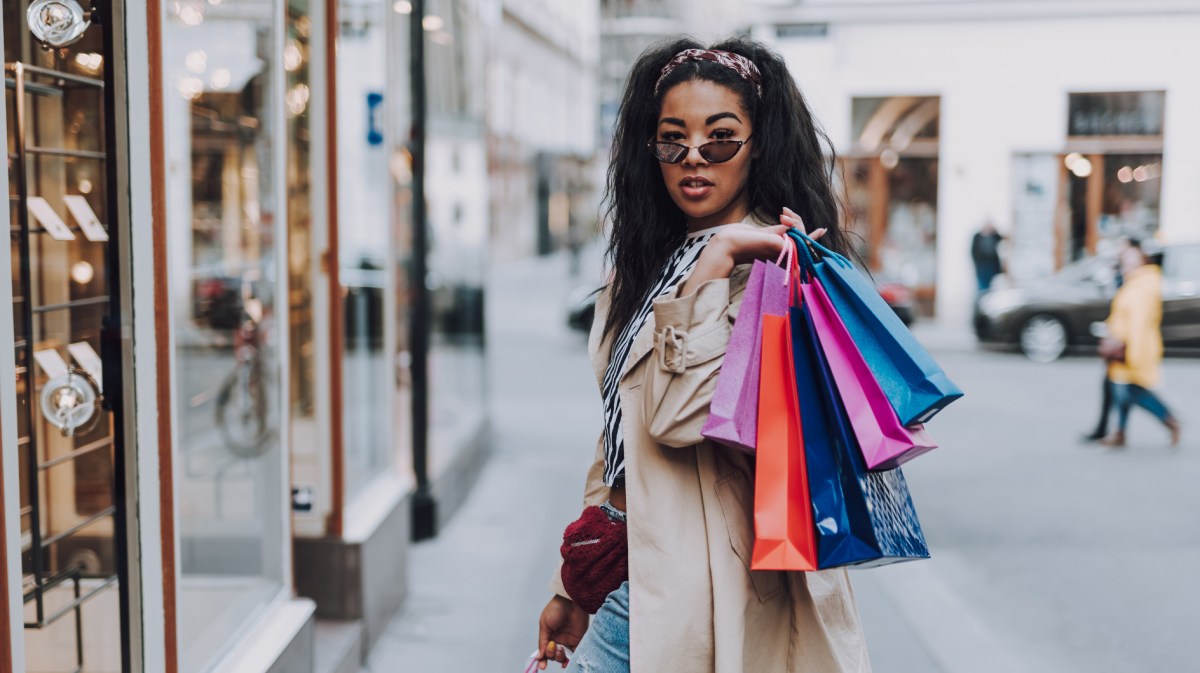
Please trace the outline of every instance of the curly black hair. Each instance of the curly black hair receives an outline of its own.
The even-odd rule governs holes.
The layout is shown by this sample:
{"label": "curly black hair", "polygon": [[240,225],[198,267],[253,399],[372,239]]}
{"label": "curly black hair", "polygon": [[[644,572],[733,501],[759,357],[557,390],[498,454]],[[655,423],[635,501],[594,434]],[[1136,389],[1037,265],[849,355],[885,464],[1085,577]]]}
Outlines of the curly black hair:
{"label": "curly black hair", "polygon": [[832,144],[817,123],[781,56],[765,45],[746,38],[730,38],[706,48],[738,53],[752,61],[761,72],[762,96],[757,95],[752,84],[727,67],[710,61],[690,61],[679,66],[664,79],[656,96],[654,87],[666,62],[683,50],[706,47],[688,36],[654,45],[640,55],[629,74],[618,113],[604,198],[605,212],[612,228],[605,259],[613,272],[610,305],[603,335],[617,334],[631,321],[670,255],[685,239],[687,232],[684,215],[670,198],[657,161],[644,145],[655,134],[664,95],[681,82],[701,80],[725,86],[737,93],[752,122],[754,139],[747,191],[749,210],[775,218],[785,205],[799,214],[809,229],[827,228],[822,244],[840,253],[851,253],[839,221],[839,205],[833,191],[835,159]]}

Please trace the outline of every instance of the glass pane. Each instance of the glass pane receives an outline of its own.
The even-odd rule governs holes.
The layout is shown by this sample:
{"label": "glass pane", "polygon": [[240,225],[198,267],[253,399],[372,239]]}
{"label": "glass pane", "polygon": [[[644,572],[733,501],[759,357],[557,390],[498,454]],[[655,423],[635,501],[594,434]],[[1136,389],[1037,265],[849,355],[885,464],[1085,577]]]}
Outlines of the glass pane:
{"label": "glass pane", "polygon": [[[475,441],[483,423],[484,400],[483,321],[487,205],[470,186],[487,184],[479,89],[462,80],[461,72],[482,72],[480,54],[466,37],[473,33],[468,23],[471,15],[460,0],[435,0],[429,4],[429,15],[440,17],[440,29],[430,34],[428,72],[431,111],[427,164],[427,185],[429,240],[429,274],[426,280],[432,303],[432,337],[429,363],[430,409],[429,464],[432,477],[447,467],[462,449]],[[452,126],[437,123],[449,115],[461,122]]]}
{"label": "glass pane", "polygon": [[174,378],[176,490],[180,540],[179,625],[181,671],[203,671],[234,639],[248,620],[282,589],[283,509],[280,366],[278,346],[278,307],[276,217],[282,196],[274,193],[273,147],[279,141],[274,104],[280,98],[270,77],[281,49],[274,39],[272,4],[251,0],[226,0],[221,3],[178,3],[166,7],[164,22],[164,94],[172,314],[172,333],[175,344]]}
{"label": "glass pane", "polygon": [[387,19],[392,5],[382,0],[343,0],[339,3],[340,27],[338,51],[338,211],[340,274],[345,322],[343,369],[343,441],[347,506],[371,480],[389,468],[392,430],[390,360],[385,350],[384,312],[390,245],[391,184],[385,139],[386,111],[383,95],[387,85]]}
{"label": "glass pane", "polygon": [[[27,670],[72,670],[77,665],[75,643],[82,640],[84,670],[107,671],[120,669],[120,616],[114,538],[116,533],[113,429],[111,412],[93,402],[102,391],[100,329],[109,308],[106,242],[92,229],[80,229],[89,208],[102,228],[108,226],[106,130],[103,90],[103,31],[92,29],[68,49],[47,51],[35,45],[24,25],[23,3],[3,3],[5,62],[21,62],[23,74],[5,70],[6,142],[10,157],[8,190],[13,229],[10,233],[15,340],[17,419],[21,545],[25,621],[42,625],[24,631]],[[81,75],[91,81],[75,81],[24,69],[24,65]],[[71,606],[77,595],[90,596],[81,608],[80,635]],[[70,424],[56,411],[77,410]],[[26,120],[22,134],[15,123],[19,113]]]}
{"label": "glass pane", "polygon": [[326,511],[314,502],[316,489],[323,486],[321,452],[328,450],[329,443],[319,430],[317,418],[317,351],[314,287],[317,271],[314,264],[312,189],[314,185],[311,145],[312,117],[309,104],[312,83],[310,63],[311,47],[310,1],[306,0],[288,0],[287,39],[283,54],[286,77],[286,96],[288,143],[287,179],[288,189],[288,304],[290,325],[289,370],[290,374],[289,413],[294,523],[298,534],[319,536],[325,533]]}

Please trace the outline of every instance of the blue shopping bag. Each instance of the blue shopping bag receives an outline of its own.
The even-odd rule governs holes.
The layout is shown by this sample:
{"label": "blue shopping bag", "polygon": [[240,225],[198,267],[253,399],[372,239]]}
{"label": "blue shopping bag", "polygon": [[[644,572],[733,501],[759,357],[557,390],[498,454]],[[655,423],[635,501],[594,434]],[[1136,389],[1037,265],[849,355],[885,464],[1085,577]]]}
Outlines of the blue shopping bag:
{"label": "blue shopping bag", "polygon": [[817,541],[817,561],[820,569],[849,565],[869,567],[929,557],[929,552],[907,485],[900,468],[877,472],[868,471],[847,416],[805,306],[791,308],[794,365],[800,408],[808,481]]}
{"label": "blue shopping bag", "polygon": [[873,284],[846,258],[829,250],[798,231],[792,229],[789,233],[800,244],[820,252],[822,257],[815,261],[815,273],[903,425],[927,422],[938,412],[963,394],[881,297]]}

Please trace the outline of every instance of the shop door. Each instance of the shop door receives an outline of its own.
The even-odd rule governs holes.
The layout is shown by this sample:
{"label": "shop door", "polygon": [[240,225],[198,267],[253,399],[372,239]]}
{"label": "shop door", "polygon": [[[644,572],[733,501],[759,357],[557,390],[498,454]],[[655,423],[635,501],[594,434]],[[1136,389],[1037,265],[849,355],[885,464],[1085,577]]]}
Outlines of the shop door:
{"label": "shop door", "polygon": [[[8,157],[15,360],[17,445],[3,450],[19,452],[21,557],[23,612],[26,671],[123,671],[130,667],[123,471],[124,447],[121,435],[121,380],[126,368],[113,326],[118,325],[118,308],[113,187],[111,81],[108,63],[112,48],[103,9],[61,14],[75,2],[3,1],[5,108],[5,126]],[[48,49],[41,39],[64,40],[73,28],[83,35],[67,47]],[[40,39],[31,29],[31,20],[48,19]],[[18,518],[6,512],[9,526]]]}

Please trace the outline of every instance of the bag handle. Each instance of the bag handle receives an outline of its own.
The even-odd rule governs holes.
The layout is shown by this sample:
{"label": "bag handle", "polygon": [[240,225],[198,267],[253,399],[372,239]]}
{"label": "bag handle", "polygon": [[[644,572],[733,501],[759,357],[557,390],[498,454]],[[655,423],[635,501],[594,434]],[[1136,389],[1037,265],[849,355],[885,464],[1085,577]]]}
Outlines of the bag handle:
{"label": "bag handle", "polygon": [[[789,244],[791,242],[786,235],[780,234],[783,244],[779,255],[775,262],[775,266],[780,266],[786,270],[790,269],[796,264],[795,253],[795,247]],[[785,278],[785,286],[787,283],[786,276]]]}
{"label": "bag handle", "polygon": [[[798,246],[801,242],[810,248],[820,252],[823,259],[830,260],[843,266],[853,267],[853,264],[844,256],[829,249],[807,235],[807,233],[794,229],[789,229],[788,234],[797,240]],[[806,250],[806,252],[811,252],[811,250]],[[815,266],[815,258],[813,262]]]}

